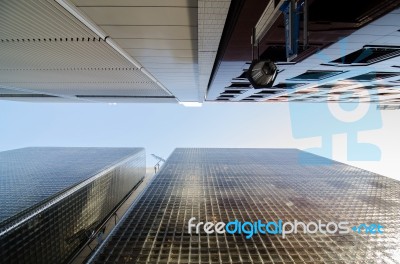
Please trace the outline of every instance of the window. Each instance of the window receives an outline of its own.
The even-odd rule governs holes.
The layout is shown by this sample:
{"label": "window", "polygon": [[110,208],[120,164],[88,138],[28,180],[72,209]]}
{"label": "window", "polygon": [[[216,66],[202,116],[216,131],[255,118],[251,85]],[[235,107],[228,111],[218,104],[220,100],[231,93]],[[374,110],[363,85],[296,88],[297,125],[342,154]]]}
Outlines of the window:
{"label": "window", "polygon": [[257,93],[257,94],[270,95],[284,92],[284,90],[264,90],[262,91]]}
{"label": "window", "polygon": [[395,57],[400,55],[400,46],[364,46],[363,48],[344,56],[330,62],[326,65],[348,65],[365,66]]}
{"label": "window", "polygon": [[271,88],[287,89],[291,89],[306,85],[308,83],[280,83],[276,85]]}
{"label": "window", "polygon": [[357,81],[367,81],[365,82],[371,81],[375,81],[383,79],[388,78],[394,77],[400,75],[400,72],[370,72],[365,74],[359,75],[348,79],[346,80]]}
{"label": "window", "polygon": [[245,90],[226,90],[221,94],[242,94],[244,91]]}
{"label": "window", "polygon": [[246,98],[263,98],[263,96],[261,95],[252,95],[248,97]]}
{"label": "window", "polygon": [[243,88],[247,89],[251,87],[250,86],[251,84],[247,82],[242,82],[244,83],[233,83],[229,86],[225,88],[240,88],[244,89]]}
{"label": "window", "polygon": [[351,84],[333,83],[335,84],[328,84],[320,85],[315,89],[322,90],[326,90],[342,88],[349,86],[351,86]]}
{"label": "window", "polygon": [[234,98],[235,96],[236,95],[223,94],[219,96],[222,98]]}
{"label": "window", "polygon": [[344,71],[325,71],[313,70],[309,70],[304,73],[293,78],[288,80],[292,80],[297,81],[297,80],[301,81],[317,81],[328,78],[344,73]]}

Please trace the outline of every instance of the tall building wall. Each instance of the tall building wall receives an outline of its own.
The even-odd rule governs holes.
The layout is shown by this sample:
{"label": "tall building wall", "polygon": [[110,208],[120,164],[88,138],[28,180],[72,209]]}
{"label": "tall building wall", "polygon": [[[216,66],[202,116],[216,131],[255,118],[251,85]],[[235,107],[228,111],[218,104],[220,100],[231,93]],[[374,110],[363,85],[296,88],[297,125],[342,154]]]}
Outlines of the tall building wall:
{"label": "tall building wall", "polygon": [[[90,263],[259,263],[380,263],[400,263],[398,251],[400,244],[398,233],[400,226],[400,182],[363,170],[293,149],[176,149],[147,188],[131,207],[118,226],[91,258]],[[188,220],[195,217],[193,224],[210,222],[214,224],[221,222],[226,223],[237,220],[242,222],[271,221],[302,221],[306,223],[320,220],[324,223],[346,221],[349,228],[365,223],[370,227],[372,223],[383,225],[383,233],[367,234],[364,228],[360,234],[350,229],[348,233],[305,233],[301,231],[296,234],[287,234],[284,239],[281,235],[255,233],[249,239],[245,233],[239,234],[218,233],[207,234],[201,225],[199,234],[195,234],[195,227],[190,234]]]}
{"label": "tall building wall", "polygon": [[[37,171],[37,161],[33,167],[25,167],[26,171],[32,169],[33,180],[31,178],[32,192],[45,192],[46,185],[53,186],[65,181],[72,176],[75,183],[25,209],[1,222],[0,249],[0,263],[64,263],[86,242],[93,232],[121,201],[142,179],[145,175],[145,154],[144,149],[80,149],[58,148],[56,149],[41,149],[38,153],[36,149],[28,149],[16,152],[0,155],[0,159],[3,170],[7,166],[18,166],[23,169],[25,164],[17,164],[13,162],[19,158],[23,161],[32,158],[32,153],[25,157],[27,152],[32,152],[41,158],[41,168]],[[46,172],[45,165],[52,166],[55,154],[59,163],[65,164],[63,172],[59,164],[47,169],[58,172],[53,181],[49,178],[36,187],[34,177],[41,178],[40,171]],[[24,193],[20,194],[25,199],[32,199],[35,195]],[[53,160],[49,163],[45,162],[47,154],[53,156]],[[24,178],[29,172],[22,175],[14,175],[13,179],[20,177]],[[19,184],[15,183],[8,188],[17,188]],[[87,175],[78,175],[83,170]]]}

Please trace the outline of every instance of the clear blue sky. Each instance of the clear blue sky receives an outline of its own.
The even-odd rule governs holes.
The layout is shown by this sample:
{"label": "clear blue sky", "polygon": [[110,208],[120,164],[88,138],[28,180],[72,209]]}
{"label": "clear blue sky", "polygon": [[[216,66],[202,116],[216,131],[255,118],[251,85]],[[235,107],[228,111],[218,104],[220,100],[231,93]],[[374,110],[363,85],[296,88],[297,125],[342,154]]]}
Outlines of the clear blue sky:
{"label": "clear blue sky", "polygon": [[[148,155],[152,153],[167,157],[175,147],[286,147],[305,149],[321,144],[318,133],[333,135],[333,158],[347,163],[346,150],[347,146],[345,136],[348,130],[354,132],[352,128],[334,122],[323,113],[320,104],[301,104],[294,107],[286,103],[207,103],[199,108],[190,108],[175,104],[120,104],[116,105],[100,104],[61,104],[0,101],[0,151],[30,146],[67,146],[126,147],[145,147]],[[350,162],[351,164],[378,172],[399,179],[397,172],[400,168],[396,159],[400,145],[398,138],[400,127],[396,124],[400,116],[400,111],[382,111],[382,122],[367,120],[366,124],[374,123],[370,131],[358,132],[360,140],[375,144],[380,148],[382,156],[381,161]],[[148,157],[148,166],[152,166],[156,161]],[[351,112],[355,109],[351,107],[346,110]],[[314,135],[309,131],[319,131]],[[359,130],[365,130],[364,126]]]}

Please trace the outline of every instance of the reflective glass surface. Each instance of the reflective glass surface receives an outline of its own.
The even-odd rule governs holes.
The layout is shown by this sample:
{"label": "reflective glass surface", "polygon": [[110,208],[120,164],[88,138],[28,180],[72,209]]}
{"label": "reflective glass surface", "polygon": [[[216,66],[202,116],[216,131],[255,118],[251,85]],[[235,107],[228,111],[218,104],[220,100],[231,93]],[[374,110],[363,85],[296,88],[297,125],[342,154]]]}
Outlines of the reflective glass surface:
{"label": "reflective glass surface", "polygon": [[[292,149],[176,149],[139,199],[132,206],[123,220],[91,259],[93,263],[259,263],[400,263],[399,249],[400,245],[400,183],[395,180],[337,162],[330,162],[323,158]],[[300,233],[288,235],[285,239],[278,235],[255,234],[248,240],[244,234],[206,234],[202,228],[199,234],[188,234],[188,220],[193,217],[197,219],[194,223],[205,222],[254,221],[260,220],[267,221],[314,221],[331,222],[348,221],[350,226],[365,223],[378,223],[385,227],[383,234],[371,234],[351,232],[347,234]]]}
{"label": "reflective glass surface", "polygon": [[61,191],[89,178],[108,167],[129,156],[138,151],[127,148],[115,149],[117,148],[25,148],[10,151],[0,152],[0,200],[2,204],[2,210],[0,210],[0,223],[12,216],[56,194]]}
{"label": "reflective glass surface", "polygon": [[[2,193],[2,216],[8,216],[15,212],[19,212],[0,224],[0,263],[64,263],[83,244],[88,240],[92,233],[129,192],[145,176],[145,156],[144,149],[70,148],[29,148],[1,153],[1,171],[6,173],[1,175],[2,182],[11,190],[7,190],[9,197]],[[55,203],[48,202],[62,195],[73,186],[91,177],[95,177],[90,181]],[[45,208],[38,213],[38,203]]]}

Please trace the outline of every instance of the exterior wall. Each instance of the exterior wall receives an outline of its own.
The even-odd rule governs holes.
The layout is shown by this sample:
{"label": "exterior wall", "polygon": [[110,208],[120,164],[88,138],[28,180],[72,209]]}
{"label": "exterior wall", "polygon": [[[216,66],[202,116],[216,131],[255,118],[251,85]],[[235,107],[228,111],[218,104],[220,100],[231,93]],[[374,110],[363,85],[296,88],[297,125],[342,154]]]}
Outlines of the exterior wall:
{"label": "exterior wall", "polygon": [[[3,234],[0,238],[0,255],[1,263],[65,263],[73,253],[84,243],[85,243],[92,232],[110,213],[129,192],[132,188],[138,184],[145,175],[145,154],[143,150],[114,167],[99,173],[104,175],[95,175],[95,179],[49,207],[41,212],[35,215],[20,225]],[[25,217],[32,213],[28,212]]]}
{"label": "exterior wall", "polygon": [[[134,263],[138,264],[171,263],[228,263],[232,264],[299,263],[379,263],[400,263],[398,229],[400,225],[400,182],[363,170],[293,149],[176,149],[147,188],[131,207],[121,221],[98,250],[89,263]],[[369,234],[352,232],[347,234],[309,233],[298,232],[283,238],[279,235],[267,234],[255,234],[250,238],[246,238],[245,234],[208,234],[201,228],[200,234],[188,234],[188,220],[196,216],[195,224],[202,222],[217,222],[244,221],[255,222],[260,219],[264,222],[283,220],[283,222],[296,220],[305,222],[321,220],[325,224],[331,221],[349,221],[349,227],[363,223],[379,223],[385,227],[383,234]]]}

